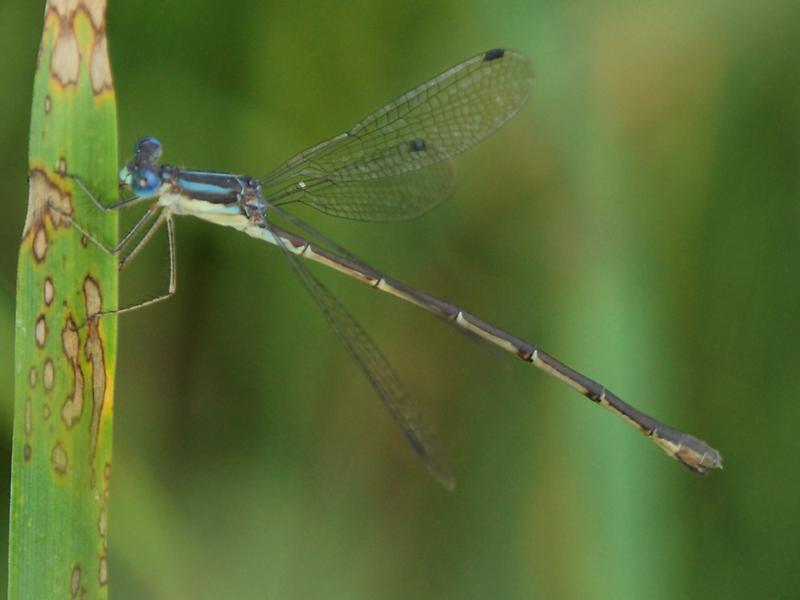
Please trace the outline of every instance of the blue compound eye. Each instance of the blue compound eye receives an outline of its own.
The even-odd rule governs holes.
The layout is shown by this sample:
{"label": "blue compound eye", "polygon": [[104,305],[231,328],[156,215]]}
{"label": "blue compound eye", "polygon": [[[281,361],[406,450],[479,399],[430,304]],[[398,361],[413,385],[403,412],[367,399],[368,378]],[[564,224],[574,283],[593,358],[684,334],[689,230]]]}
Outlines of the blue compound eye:
{"label": "blue compound eye", "polygon": [[130,175],[130,186],[133,192],[139,197],[144,198],[154,196],[161,185],[161,181],[155,170],[149,167],[143,166]]}
{"label": "blue compound eye", "polygon": [[149,136],[138,141],[134,147],[134,154],[139,161],[155,162],[159,160],[162,154],[163,149],[161,144],[155,137]]}

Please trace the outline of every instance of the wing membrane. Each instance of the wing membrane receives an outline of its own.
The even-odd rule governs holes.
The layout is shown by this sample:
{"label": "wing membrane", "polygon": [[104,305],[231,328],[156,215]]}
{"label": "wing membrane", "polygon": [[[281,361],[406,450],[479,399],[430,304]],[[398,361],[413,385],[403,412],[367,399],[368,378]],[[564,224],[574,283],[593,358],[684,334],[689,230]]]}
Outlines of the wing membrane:
{"label": "wing membrane", "polygon": [[276,205],[299,201],[334,216],[365,220],[395,220],[413,217],[433,207],[446,197],[452,186],[452,170],[446,160],[482,140],[516,114],[529,94],[533,80],[530,63],[523,55],[507,50],[493,50],[470,58],[404,94],[362,120],[347,131],[295,155],[265,179],[268,200]]}
{"label": "wing membrane", "polygon": [[332,294],[282,242],[279,234],[273,230],[273,234],[290,266],[319,307],[328,323],[359,366],[378,395],[392,418],[398,425],[416,453],[426,464],[435,477],[448,489],[454,489],[455,481],[437,437],[428,425],[421,411],[406,392],[393,369],[369,335]]}
{"label": "wing membrane", "polygon": [[448,197],[452,190],[454,182],[453,171],[450,161],[444,161],[418,171],[378,179],[337,181],[327,178],[320,178],[309,184],[307,188],[286,196],[278,205],[298,201],[333,216],[357,220],[380,221],[396,221],[413,218],[428,211]]}

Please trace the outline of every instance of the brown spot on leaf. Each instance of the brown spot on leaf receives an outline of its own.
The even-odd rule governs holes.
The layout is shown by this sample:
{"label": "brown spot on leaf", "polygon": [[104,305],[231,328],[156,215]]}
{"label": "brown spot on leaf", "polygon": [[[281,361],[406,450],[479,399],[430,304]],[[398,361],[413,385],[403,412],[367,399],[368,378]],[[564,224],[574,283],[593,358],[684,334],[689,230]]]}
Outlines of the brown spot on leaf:
{"label": "brown spot on leaf", "polygon": [[48,241],[47,234],[43,225],[39,224],[34,235],[32,248],[34,256],[37,262],[41,262],[45,259],[48,246]]}
{"label": "brown spot on leaf", "polygon": [[31,457],[32,452],[30,444],[25,443],[23,450],[23,457],[25,462],[29,461]]}
{"label": "brown spot on leaf", "polygon": [[[93,31],[93,48],[103,44],[102,52],[105,57],[105,14],[106,2],[102,0],[53,0],[47,4],[57,23],[58,36],[51,56],[50,71],[53,77],[64,86],[77,84],[82,59],[81,50],[76,33],[76,13],[80,13],[88,17]],[[105,86],[101,67],[95,66],[93,57],[90,72],[94,90],[110,88],[110,69],[106,68],[109,73],[107,80],[109,84]],[[53,20],[46,18],[46,27]],[[92,53],[101,52],[93,49]]]}
{"label": "brown spot on leaf", "polygon": [[47,306],[51,305],[53,301],[55,293],[54,285],[51,277],[46,277],[44,284],[44,301]]}
{"label": "brown spot on leaf", "polygon": [[81,7],[90,18],[92,27],[96,33],[104,31],[105,26],[105,22],[104,18],[106,5],[106,0],[81,0]]}
{"label": "brown spot on leaf", "polygon": [[35,388],[37,381],[37,372],[35,367],[31,367],[29,371],[29,384],[31,388]]}
{"label": "brown spot on leaf", "polygon": [[74,13],[77,8],[73,0],[56,0],[47,3],[47,8],[55,14],[56,18],[67,21],[72,13]]}
{"label": "brown spot on leaf", "polygon": [[51,454],[51,460],[54,470],[58,473],[62,475],[66,474],[68,466],[68,455],[65,449],[61,443],[57,442],[53,448]]}
{"label": "brown spot on leaf", "polygon": [[69,316],[61,335],[63,352],[72,369],[72,376],[73,384],[71,394],[65,399],[61,413],[62,419],[67,428],[71,428],[78,420],[82,414],[85,380],[79,361],[79,346],[80,342],[77,330],[73,318]]}
{"label": "brown spot on leaf", "polygon": [[106,0],[50,0],[47,5],[63,23],[68,24],[78,10],[82,11],[89,17],[91,26],[96,32],[104,29],[104,17],[106,4]]}
{"label": "brown spot on leaf", "polygon": [[50,62],[50,74],[64,87],[77,84],[79,73],[81,57],[78,41],[74,30],[67,19],[62,15],[61,23],[58,29],[59,34],[52,51]]}
{"label": "brown spot on leaf", "polygon": [[49,405],[47,403],[43,404],[43,418],[44,420],[48,420],[51,414],[51,410]]}
{"label": "brown spot on leaf", "polygon": [[108,59],[107,43],[105,33],[100,33],[92,49],[90,65],[90,75],[94,94],[98,95],[107,90],[111,90],[113,86],[110,67]]}
{"label": "brown spot on leaf", "polygon": [[81,571],[80,566],[76,564],[73,569],[71,574],[70,581],[70,586],[71,594],[73,598],[77,598],[79,594],[81,585]]}
{"label": "brown spot on leaf", "polygon": [[104,544],[104,548],[107,548],[107,504],[104,503],[100,510],[98,521],[98,531],[102,539]]}
{"label": "brown spot on leaf", "polygon": [[107,557],[104,555],[100,556],[99,563],[99,572],[98,577],[100,586],[105,586],[108,582],[108,572]]}
{"label": "brown spot on leaf", "polygon": [[63,177],[67,176],[67,165],[66,160],[63,156],[59,158],[57,165],[57,173]]}
{"label": "brown spot on leaf", "polygon": [[99,575],[99,581],[101,586],[106,585],[108,581],[107,552],[108,552],[108,508],[111,468],[111,463],[106,461],[103,471],[103,486],[100,512],[99,513],[97,527],[102,540],[103,548],[100,556]]}
{"label": "brown spot on leaf", "polygon": [[43,384],[46,390],[49,391],[53,389],[54,383],[54,364],[51,358],[47,358],[44,363],[43,370]]}
{"label": "brown spot on leaf", "polygon": [[46,320],[44,315],[40,315],[37,319],[35,326],[35,339],[36,345],[40,348],[44,348],[46,343],[47,335],[47,325]]}
{"label": "brown spot on leaf", "polygon": [[44,105],[44,109],[46,114],[49,114],[52,108],[52,100],[49,94],[45,97]]}
{"label": "brown spot on leaf", "polygon": [[[102,311],[102,295],[98,284],[91,276],[87,276],[84,280],[84,285],[83,287],[86,313],[88,318],[90,318]],[[95,319],[91,320],[96,323],[99,322]]]}
{"label": "brown spot on leaf", "polygon": [[99,433],[100,422],[106,394],[107,380],[103,342],[99,332],[99,319],[91,319],[92,316],[102,312],[102,296],[98,285],[93,278],[86,276],[83,288],[86,313],[89,318],[87,338],[85,345],[85,357],[91,363],[92,375],[91,387],[92,397],[92,416],[90,426],[90,460],[94,459]]}
{"label": "brown spot on leaf", "polygon": [[[69,223],[66,217],[73,214],[71,194],[63,191],[40,169],[32,169],[29,174],[29,194],[28,209],[24,228],[23,237],[27,236],[33,232],[34,257],[41,262],[47,249],[47,235],[44,229],[44,219],[45,213],[50,217],[50,221],[54,227],[68,227]],[[41,234],[44,238],[38,238]]]}

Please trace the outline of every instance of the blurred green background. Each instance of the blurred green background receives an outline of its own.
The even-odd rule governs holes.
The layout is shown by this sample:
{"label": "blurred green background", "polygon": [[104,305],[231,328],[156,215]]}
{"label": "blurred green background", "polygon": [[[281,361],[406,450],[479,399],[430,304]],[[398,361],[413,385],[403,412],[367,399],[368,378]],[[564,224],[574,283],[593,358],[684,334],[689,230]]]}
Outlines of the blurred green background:
{"label": "blurred green background", "polygon": [[[300,210],[299,214],[374,265],[538,344],[657,418],[709,441],[722,451],[726,469],[707,478],[692,475],[618,420],[542,373],[476,345],[429,315],[334,274],[315,269],[377,339],[427,413],[447,446],[460,487],[450,495],[427,475],[274,247],[188,218],[178,222],[178,296],[171,301],[121,318],[111,513],[111,585],[113,598],[781,598],[796,596],[800,577],[800,489],[797,456],[800,267],[794,256],[800,221],[800,4],[793,0],[559,2],[507,1],[378,2],[110,1],[109,41],[119,104],[121,156],[141,134],[160,137],[169,163],[261,175],[299,149],[339,132],[382,103],[469,55],[498,45],[516,48],[530,55],[538,78],[532,100],[512,123],[458,160],[460,186],[450,202],[421,219],[398,225],[350,224]],[[31,89],[44,3],[10,0],[0,4],[0,193],[5,205],[0,230],[0,401],[3,490],[8,487],[11,440],[13,295],[18,244],[26,207],[27,139]],[[166,285],[167,252],[162,238],[123,275],[126,303],[154,295]]]}

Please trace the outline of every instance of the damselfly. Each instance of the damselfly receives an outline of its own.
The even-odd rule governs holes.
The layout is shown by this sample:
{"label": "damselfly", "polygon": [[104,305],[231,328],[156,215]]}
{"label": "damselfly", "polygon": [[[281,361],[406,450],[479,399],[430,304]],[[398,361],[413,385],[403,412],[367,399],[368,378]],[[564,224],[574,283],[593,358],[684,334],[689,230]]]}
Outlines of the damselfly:
{"label": "damselfly", "polygon": [[[662,448],[667,454],[697,473],[722,466],[719,453],[700,439],[668,427],[629,406],[608,389],[553,358],[534,345],[481,320],[454,305],[410,287],[370,267],[283,208],[297,202],[334,216],[365,221],[394,221],[419,216],[443,200],[450,192],[453,180],[450,158],[485,138],[518,112],[532,89],[533,77],[529,61],[516,51],[496,49],[469,58],[392,101],[341,134],[297,154],[264,178],[257,179],[244,175],[191,170],[159,164],[163,149],[156,139],[148,136],[137,143],[133,157],[120,172],[120,183],[135,195],[107,206],[95,198],[80,178],[74,179],[102,210],[116,210],[151,200],[151,206],[114,248],[104,248],[115,254],[128,250],[119,267],[125,266],[164,223],[167,227],[170,252],[170,281],[167,293],[137,305],[112,312],[119,313],[163,300],[175,293],[175,251],[173,215],[188,215],[233,228],[277,246],[326,319],[355,360],[418,455],[446,487],[453,488],[454,479],[439,442],[377,346],[343,306],[297,257],[313,260],[431,312],[474,337],[504,349],[557,378],[628,422]],[[278,226],[276,220],[288,222],[300,235]],[[72,224],[99,245],[77,222]]]}

